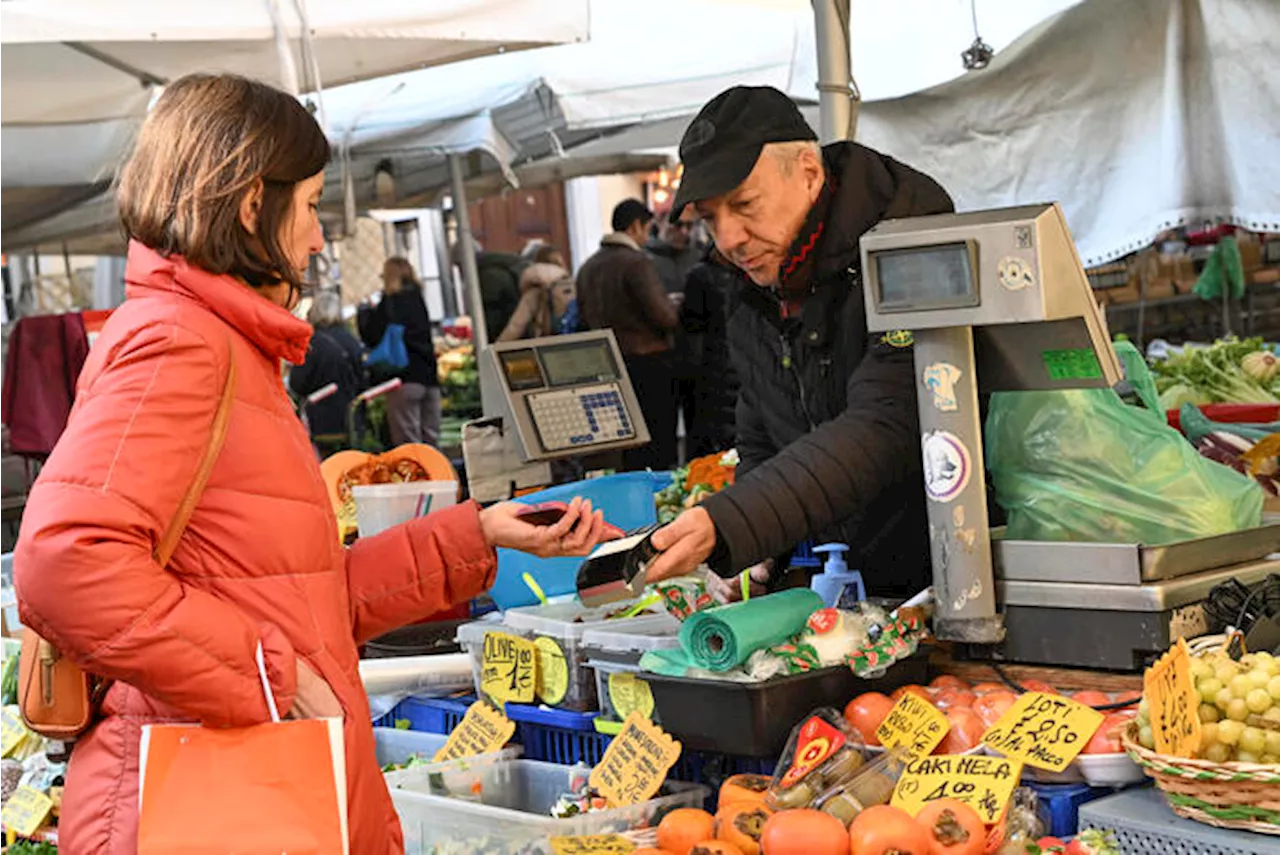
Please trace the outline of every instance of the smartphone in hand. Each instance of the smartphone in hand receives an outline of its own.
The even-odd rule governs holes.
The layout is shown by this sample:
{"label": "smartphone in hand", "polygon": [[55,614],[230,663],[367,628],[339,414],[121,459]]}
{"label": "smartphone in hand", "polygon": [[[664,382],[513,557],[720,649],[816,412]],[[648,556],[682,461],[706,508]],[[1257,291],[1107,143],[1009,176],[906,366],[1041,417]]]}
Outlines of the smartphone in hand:
{"label": "smartphone in hand", "polygon": [[[566,502],[552,501],[527,506],[516,513],[517,519],[536,526],[550,526],[561,520],[570,507]],[[606,522],[604,533],[604,540],[610,540],[622,537],[624,533],[621,529]]]}

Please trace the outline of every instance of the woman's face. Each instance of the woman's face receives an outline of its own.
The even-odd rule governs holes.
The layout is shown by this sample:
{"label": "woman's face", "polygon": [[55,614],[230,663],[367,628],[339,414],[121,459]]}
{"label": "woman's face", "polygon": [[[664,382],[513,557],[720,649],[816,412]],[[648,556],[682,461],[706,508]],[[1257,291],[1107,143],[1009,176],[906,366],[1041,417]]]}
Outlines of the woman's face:
{"label": "woman's face", "polygon": [[[292,265],[298,278],[304,278],[312,255],[323,251],[324,239],[318,216],[318,206],[324,179],[323,170],[295,185],[288,216],[282,228],[279,238],[280,246]],[[295,308],[299,295],[284,282],[276,285],[263,288],[262,293],[272,301],[291,311]]]}

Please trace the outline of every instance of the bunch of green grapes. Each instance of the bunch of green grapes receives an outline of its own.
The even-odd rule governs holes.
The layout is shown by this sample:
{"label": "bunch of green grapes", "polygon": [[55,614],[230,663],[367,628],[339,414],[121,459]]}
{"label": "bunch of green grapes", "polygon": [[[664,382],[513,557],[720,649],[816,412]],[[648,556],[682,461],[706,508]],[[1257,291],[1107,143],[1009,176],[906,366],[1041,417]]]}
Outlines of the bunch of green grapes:
{"label": "bunch of green grapes", "polygon": [[[1280,764],[1280,660],[1265,652],[1247,654],[1237,662],[1221,651],[1191,659],[1191,672],[1201,702],[1198,710],[1203,736],[1197,757],[1214,762],[1234,761],[1256,763]],[[1146,698],[1140,704],[1138,719],[1140,745],[1154,749]]]}

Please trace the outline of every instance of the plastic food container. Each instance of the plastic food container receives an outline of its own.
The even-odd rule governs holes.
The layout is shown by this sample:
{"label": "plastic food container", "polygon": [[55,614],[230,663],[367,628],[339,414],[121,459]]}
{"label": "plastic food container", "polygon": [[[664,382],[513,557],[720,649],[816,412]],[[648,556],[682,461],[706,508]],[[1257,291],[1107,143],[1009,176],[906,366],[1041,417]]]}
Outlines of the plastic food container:
{"label": "plastic food container", "polygon": [[1024,765],[1023,780],[1046,784],[1062,784],[1085,783],[1093,787],[1117,787],[1145,780],[1145,776],[1141,768],[1125,752],[1098,754],[1081,754],[1060,774]]}
{"label": "plastic food container", "polygon": [[397,483],[352,486],[352,492],[356,508],[357,524],[360,537],[368,537],[410,520],[417,515],[423,515],[456,504],[458,485],[457,481],[412,481]]}
{"label": "plastic food container", "polygon": [[[826,792],[842,789],[853,781],[866,764],[861,735],[846,722],[841,714],[833,708],[822,707],[814,710],[794,728],[778,764],[766,801],[768,808],[777,811],[812,807]],[[885,755],[880,765],[884,766],[892,755]]]}
{"label": "plastic food container", "polygon": [[[505,632],[525,638],[523,633],[513,631],[499,620],[480,620],[460,625],[457,629],[455,639],[462,651],[470,656],[475,690],[477,697],[483,697],[481,690],[481,683],[484,637],[490,631]],[[500,617],[499,613],[491,613],[490,617]]]}
{"label": "plastic food container", "polygon": [[650,607],[651,612],[632,618],[607,618],[624,610],[635,603],[615,603],[590,609],[575,601],[509,609],[503,620],[504,625],[517,634],[533,640],[539,648],[539,701],[549,706],[578,711],[597,709],[596,674],[588,665],[583,651],[583,638],[588,631],[603,630],[618,633],[639,633],[651,630],[677,633],[680,625],[657,604]]}
{"label": "plastic food container", "polygon": [[614,677],[626,674],[638,675],[642,673],[639,664],[641,657],[649,651],[675,649],[679,647],[678,632],[679,624],[673,621],[667,625],[656,624],[646,628],[622,632],[611,629],[594,629],[584,632],[581,649],[589,667],[595,670],[597,695],[601,717],[619,723],[626,717],[619,712],[613,696],[615,692],[621,695],[648,697],[647,703],[642,703],[641,710],[653,720],[660,723],[647,682],[640,677]]}
{"label": "plastic food container", "polygon": [[484,852],[490,855],[530,855],[551,852],[545,841],[547,837],[615,833],[656,826],[665,814],[677,808],[701,807],[710,791],[704,786],[668,781],[662,796],[636,805],[561,819],[549,815],[558,798],[570,789],[571,779],[583,769],[531,760],[516,760],[476,768],[468,779],[459,779],[455,791],[467,795],[466,799],[417,792],[410,788],[392,789],[392,797],[404,831],[407,855]]}
{"label": "plastic food container", "polygon": [[417,790],[438,791],[442,788],[449,792],[467,786],[479,770],[494,763],[515,760],[521,756],[522,746],[509,746],[498,751],[452,761],[438,762],[431,761],[436,752],[446,744],[448,736],[387,728],[374,728],[377,761],[380,768],[392,764],[404,764],[416,755],[428,761],[403,769],[383,773],[389,788],[394,789],[407,785]]}

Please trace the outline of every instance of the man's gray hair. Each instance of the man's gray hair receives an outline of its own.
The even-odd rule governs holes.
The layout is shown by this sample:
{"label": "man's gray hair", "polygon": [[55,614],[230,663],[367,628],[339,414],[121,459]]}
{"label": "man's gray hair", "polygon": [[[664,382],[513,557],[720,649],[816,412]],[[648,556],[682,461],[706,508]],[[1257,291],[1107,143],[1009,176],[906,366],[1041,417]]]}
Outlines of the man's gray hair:
{"label": "man's gray hair", "polygon": [[342,310],[341,299],[338,292],[333,290],[320,290],[313,294],[313,301],[308,314],[308,320],[315,327],[334,326],[342,323]]}
{"label": "man's gray hair", "polygon": [[789,175],[793,169],[796,163],[805,152],[812,152],[821,163],[821,147],[818,142],[810,140],[793,141],[767,144],[764,149],[768,151],[778,160],[784,174]]}

